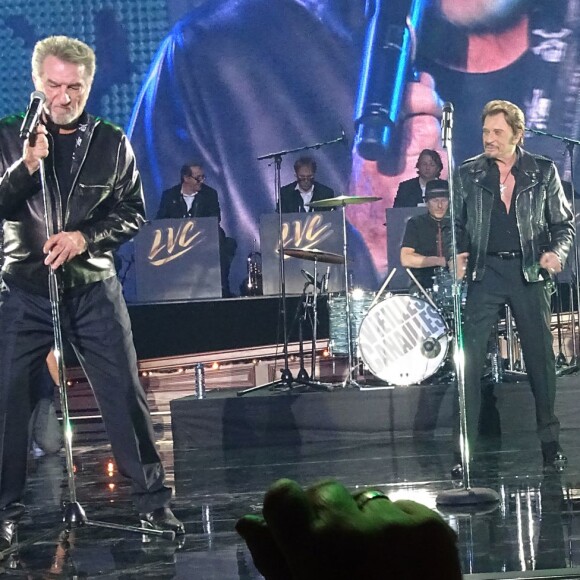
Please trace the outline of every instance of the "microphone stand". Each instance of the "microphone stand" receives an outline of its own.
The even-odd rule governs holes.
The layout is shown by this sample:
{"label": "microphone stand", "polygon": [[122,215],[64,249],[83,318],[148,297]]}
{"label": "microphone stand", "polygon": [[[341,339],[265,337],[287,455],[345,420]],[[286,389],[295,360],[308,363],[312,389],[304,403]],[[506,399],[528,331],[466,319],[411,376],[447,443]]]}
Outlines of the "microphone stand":
{"label": "microphone stand", "polygon": [[[455,330],[453,342],[455,369],[455,376],[458,390],[459,404],[460,434],[460,445],[462,465],[462,488],[443,491],[437,495],[436,501],[437,505],[446,506],[471,506],[481,504],[499,502],[499,496],[494,490],[487,488],[471,488],[470,473],[470,464],[471,458],[467,430],[467,418],[466,414],[463,334],[461,308],[461,281],[457,272],[457,253],[456,212],[454,190],[454,171],[452,137],[452,119],[453,107],[451,103],[445,103],[443,108],[442,131],[442,144],[447,151],[448,165],[449,206],[451,231],[451,245],[453,311]],[[472,388],[479,388],[479,385],[472,385]]]}
{"label": "microphone stand", "polygon": [[295,384],[316,388],[325,385],[302,378],[294,378],[289,368],[287,308],[285,277],[283,226],[283,221],[281,203],[281,168],[282,158],[289,154],[320,148],[327,145],[346,141],[346,136],[343,130],[341,136],[331,140],[301,147],[258,156],[257,160],[273,159],[274,163],[274,189],[279,218],[278,242],[279,274],[281,297],[281,309],[283,332],[283,347],[284,367],[281,371],[280,379],[236,392],[238,397],[248,393],[267,388],[273,390],[279,387],[284,387],[288,390],[292,390]]}
{"label": "microphone stand", "polygon": [[[126,531],[135,533],[161,537],[172,540],[176,537],[174,532],[141,527],[89,520],[83,508],[77,499],[72,447],[72,429],[70,419],[66,386],[66,380],[63,356],[63,341],[60,311],[60,304],[59,273],[48,266],[49,295],[54,337],[54,352],[57,363],[60,401],[63,425],[69,501],[64,507],[63,521],[65,525],[67,534],[73,528],[83,526],[96,527]],[[53,207],[51,198],[47,187],[44,161],[40,160],[40,174],[41,188],[44,206],[45,232],[47,239],[55,232],[53,218]]]}
{"label": "microphone stand", "polygon": [[[573,355],[566,370],[566,374],[571,374],[580,370],[580,360],[578,355],[577,326],[580,331],[580,290],[579,269],[580,259],[576,234],[575,231],[574,246],[574,266],[572,276],[574,281],[576,304],[576,308],[574,309],[573,299],[570,305],[570,317],[572,337]],[[576,207],[575,196],[574,173],[574,147],[580,144],[579,140],[534,129],[528,128],[525,130],[534,134],[551,138],[560,141],[564,143],[568,152],[570,164],[570,179],[572,186],[571,203],[575,226],[576,224]]]}

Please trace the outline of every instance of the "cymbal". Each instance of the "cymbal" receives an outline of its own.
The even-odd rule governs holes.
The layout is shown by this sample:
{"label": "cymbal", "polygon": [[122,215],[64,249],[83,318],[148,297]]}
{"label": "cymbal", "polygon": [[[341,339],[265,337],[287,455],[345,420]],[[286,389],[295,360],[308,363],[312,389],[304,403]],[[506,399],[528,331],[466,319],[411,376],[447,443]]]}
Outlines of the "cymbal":
{"label": "cymbal", "polygon": [[317,207],[321,208],[328,207],[338,207],[348,205],[360,204],[378,201],[383,198],[376,196],[347,196],[344,195],[335,197],[312,202],[310,203],[310,207]]}
{"label": "cymbal", "polygon": [[293,257],[313,261],[317,261],[332,264],[342,264],[344,260],[342,255],[330,252],[323,251],[316,249],[285,248],[284,248],[284,254]]}

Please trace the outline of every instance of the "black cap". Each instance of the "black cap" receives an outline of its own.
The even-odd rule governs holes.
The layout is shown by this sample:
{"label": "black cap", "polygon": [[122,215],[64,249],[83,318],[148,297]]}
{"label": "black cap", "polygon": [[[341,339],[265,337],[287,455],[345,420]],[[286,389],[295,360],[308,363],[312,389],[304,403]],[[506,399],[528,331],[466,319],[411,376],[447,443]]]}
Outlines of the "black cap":
{"label": "black cap", "polygon": [[425,200],[427,201],[433,198],[442,197],[449,198],[449,188],[447,180],[438,179],[434,179],[427,182],[425,190]]}

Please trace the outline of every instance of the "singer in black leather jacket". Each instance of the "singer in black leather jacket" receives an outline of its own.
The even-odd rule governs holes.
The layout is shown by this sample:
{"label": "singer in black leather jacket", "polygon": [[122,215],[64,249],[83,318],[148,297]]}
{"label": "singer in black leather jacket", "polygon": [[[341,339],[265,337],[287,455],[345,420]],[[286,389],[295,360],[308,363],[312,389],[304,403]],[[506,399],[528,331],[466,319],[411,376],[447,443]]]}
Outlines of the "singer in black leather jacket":
{"label": "singer in black leather jacket", "polygon": [[556,167],[549,159],[529,153],[522,148],[525,125],[524,115],[520,108],[508,101],[494,100],[485,105],[482,115],[482,131],[484,154],[465,161],[454,174],[454,206],[458,247],[457,274],[468,277],[467,296],[463,320],[463,336],[465,371],[465,403],[468,443],[477,450],[478,428],[487,418],[480,418],[481,398],[480,381],[490,333],[504,304],[508,304],[515,319],[528,378],[535,399],[537,431],[546,468],[561,467],[566,463],[559,442],[559,423],[554,410],[556,387],[555,359],[552,345],[550,296],[552,287],[551,276],[563,270],[574,235],[573,215],[561,184]]}
{"label": "singer in black leather jacket", "polygon": [[[540,256],[545,250],[558,254],[561,264],[565,264],[574,236],[573,217],[553,161],[544,157],[529,153],[518,146],[520,174],[514,194],[516,215],[522,255],[522,272],[527,282],[535,282],[549,279],[549,273],[539,265]],[[455,184],[455,212],[459,234],[469,241],[469,273],[472,280],[482,280],[485,270],[493,195],[489,159],[483,154],[467,160],[458,168]]]}
{"label": "singer in black leather jacket", "polygon": [[[130,144],[121,130],[113,125],[84,113],[79,121],[85,128],[80,134],[80,143],[76,149],[77,160],[72,170],[74,175],[71,191],[53,197],[57,210],[58,228],[67,231],[79,230],[86,240],[87,250],[65,265],[61,276],[63,288],[79,286],[116,276],[112,252],[136,234],[144,219],[144,208],[140,178]],[[31,176],[22,162],[22,141],[18,135],[23,116],[16,115],[0,120],[0,219],[4,220],[5,263],[3,269],[4,276],[32,290],[47,291],[47,277],[42,248],[46,240],[43,201],[40,188],[39,171]],[[57,179],[51,164],[46,163],[47,184],[50,191],[58,191]],[[62,207],[62,197],[66,196],[66,209]]]}
{"label": "singer in black leather jacket", "polygon": [[[156,447],[146,397],[139,378],[128,312],[114,268],[112,251],[136,234],[143,221],[144,208],[140,178],[130,144],[120,129],[83,112],[93,80],[95,56],[91,47],[73,38],[58,36],[39,41],[34,47],[32,75],[36,89],[46,95],[39,124],[32,130],[31,139],[19,140],[19,116],[0,121],[0,217],[3,221],[5,258],[0,296],[0,465],[7,466],[0,470],[0,551],[12,543],[26,483],[30,397],[54,341],[53,326],[58,324],[61,334],[72,346],[94,392],[109,438],[119,472],[130,479],[133,501],[142,521],[157,528],[183,533],[183,527],[170,510],[171,489],[164,484],[164,469]],[[45,166],[46,190],[52,209],[45,220],[40,174]],[[55,274],[58,296],[49,300],[49,267]],[[53,315],[56,300],[60,306],[60,323]]]}

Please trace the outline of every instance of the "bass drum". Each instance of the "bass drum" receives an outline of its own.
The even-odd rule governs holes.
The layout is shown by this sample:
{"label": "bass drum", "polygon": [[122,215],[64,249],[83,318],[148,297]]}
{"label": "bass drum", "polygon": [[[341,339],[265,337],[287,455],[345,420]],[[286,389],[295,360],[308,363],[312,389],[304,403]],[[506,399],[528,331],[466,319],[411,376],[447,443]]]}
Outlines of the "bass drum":
{"label": "bass drum", "polygon": [[445,361],[449,347],[448,327],[438,311],[424,299],[407,295],[394,295],[372,307],[361,324],[358,342],[359,351],[363,361],[372,374],[390,384],[401,386],[417,384],[433,375]]}

